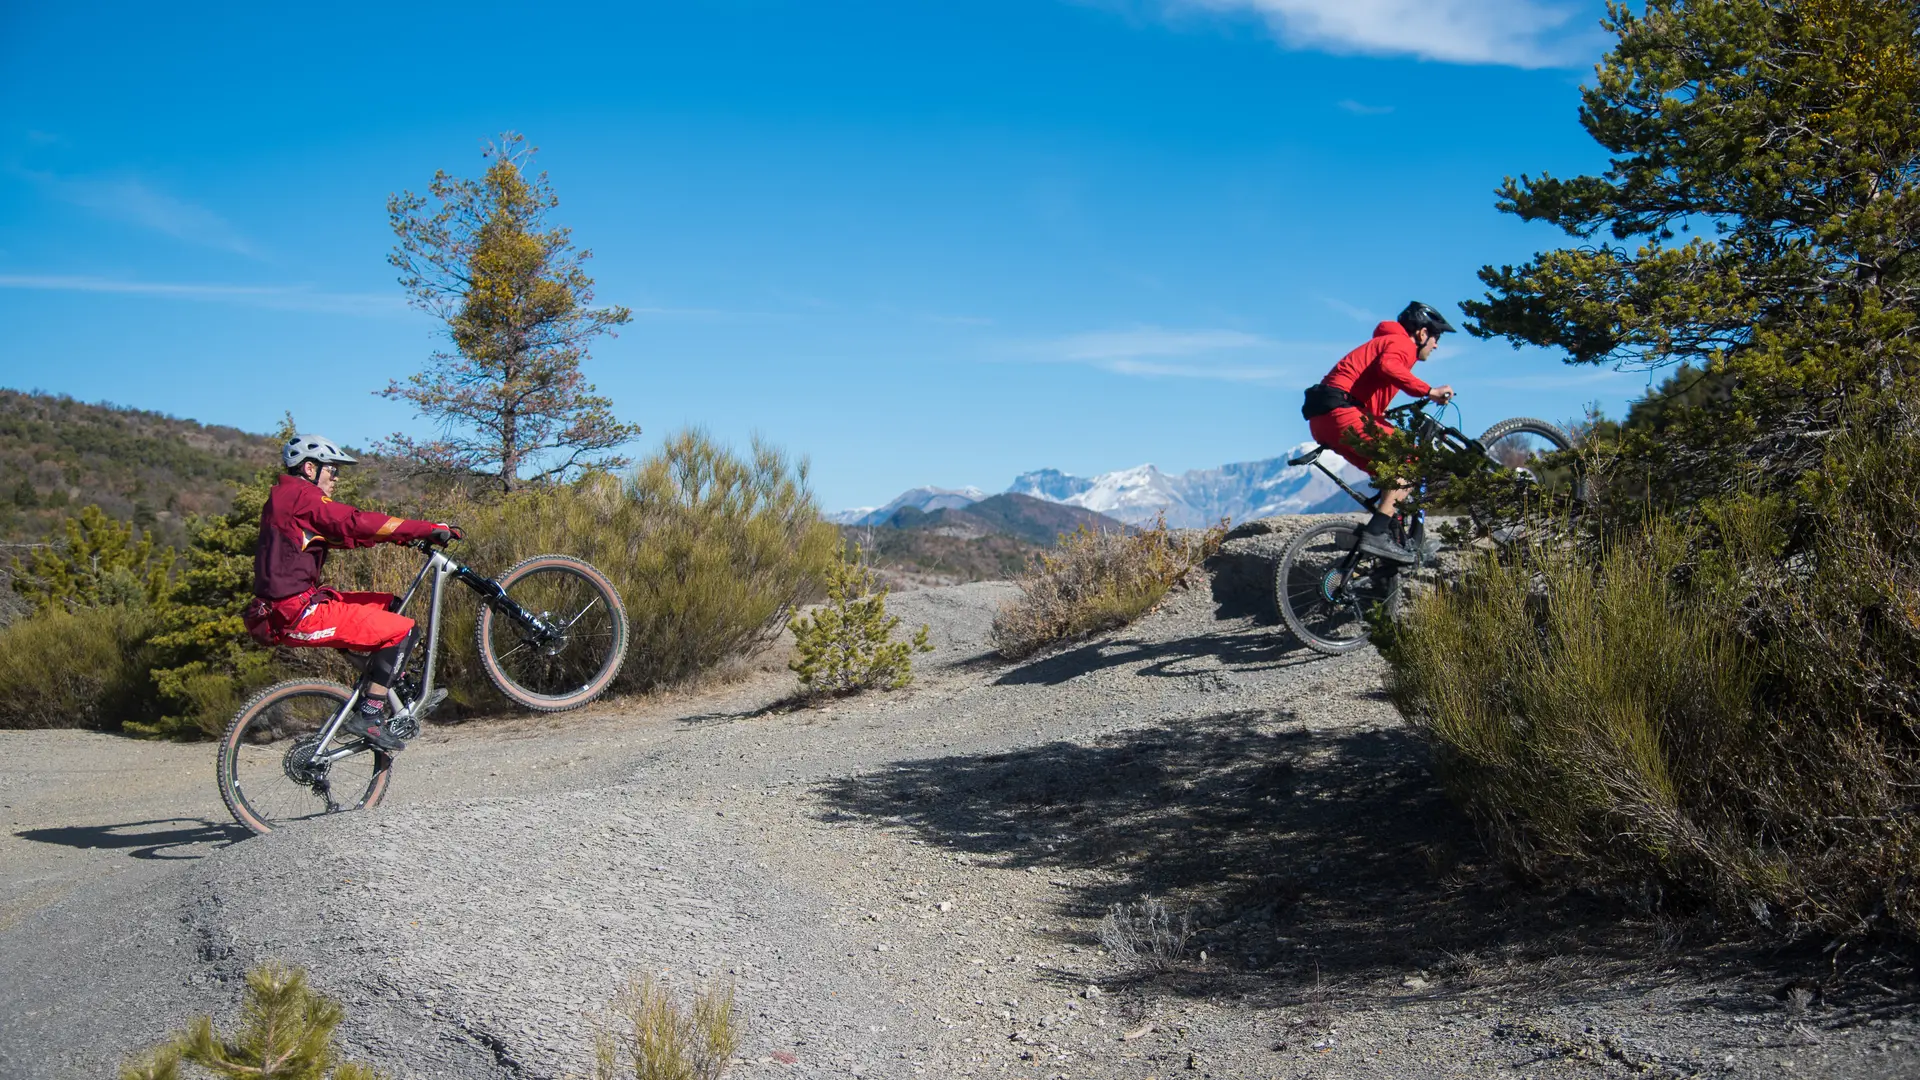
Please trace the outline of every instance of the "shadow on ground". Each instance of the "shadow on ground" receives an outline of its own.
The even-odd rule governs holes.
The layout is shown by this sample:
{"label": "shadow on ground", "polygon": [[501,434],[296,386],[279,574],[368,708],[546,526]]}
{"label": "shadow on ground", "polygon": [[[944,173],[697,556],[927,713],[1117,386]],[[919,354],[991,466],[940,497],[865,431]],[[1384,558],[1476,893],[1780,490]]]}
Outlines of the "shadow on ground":
{"label": "shadow on ground", "polygon": [[837,782],[825,789],[829,820],[859,817],[911,830],[915,838],[1017,868],[1102,871],[1099,877],[1064,894],[1063,907],[1082,918],[1099,918],[1115,905],[1160,896],[1192,909],[1198,933],[1192,949],[1209,949],[1210,969],[1167,981],[1173,989],[1204,994],[1253,981],[1280,989],[1404,978],[1421,971],[1442,992],[1496,983],[1584,981],[1597,993],[1610,993],[1609,974],[1645,966],[1659,936],[1624,919],[1623,909],[1585,894],[1527,889],[1486,863],[1470,823],[1445,797],[1414,734],[1400,728],[1311,733],[1287,712],[1251,710],[1220,713],[1170,728],[1123,733],[1091,746],[1060,742],[1011,753],[925,759]]}
{"label": "shadow on ground", "polygon": [[248,831],[232,823],[218,823],[198,818],[172,818],[96,826],[68,826],[24,830],[13,835],[26,840],[81,849],[125,849],[131,857],[142,859],[194,859],[249,836]]}
{"label": "shadow on ground", "polygon": [[1138,675],[1146,677],[1187,677],[1210,671],[1243,672],[1271,671],[1319,661],[1322,657],[1297,648],[1296,643],[1284,633],[1239,630],[1214,633],[1160,642],[1124,637],[1103,637],[1074,648],[1016,666],[995,680],[996,685],[1058,685],[1079,676],[1110,668],[1139,665]]}

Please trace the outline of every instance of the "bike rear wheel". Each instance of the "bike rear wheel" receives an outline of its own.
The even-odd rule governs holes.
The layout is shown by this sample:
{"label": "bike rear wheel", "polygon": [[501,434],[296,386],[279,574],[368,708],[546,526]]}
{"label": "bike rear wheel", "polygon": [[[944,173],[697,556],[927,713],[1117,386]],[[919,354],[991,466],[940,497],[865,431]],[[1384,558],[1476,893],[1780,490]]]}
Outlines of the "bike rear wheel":
{"label": "bike rear wheel", "polygon": [[1382,604],[1389,618],[1397,614],[1401,592],[1399,566],[1356,550],[1358,526],[1334,521],[1307,529],[1292,540],[1274,573],[1276,605],[1283,621],[1301,642],[1321,654],[1342,655],[1365,645],[1369,630],[1367,616]]}
{"label": "bike rear wheel", "polygon": [[506,697],[527,708],[542,711],[565,711],[591,702],[611,685],[626,657],[628,621],[615,587],[601,572],[582,560],[562,555],[541,555],[525,560],[508,571],[498,582],[508,599],[535,618],[534,625],[524,625],[503,606],[489,602],[481,604],[476,629],[479,656],[489,678]]}
{"label": "bike rear wheel", "polygon": [[261,691],[234,716],[221,740],[217,764],[220,795],[237,822],[256,833],[265,833],[286,824],[331,813],[374,807],[384,797],[392,767],[392,756],[352,737],[336,737],[328,752],[347,751],[345,757],[317,766],[312,759],[318,735],[352,696],[349,688],[333,681],[309,679],[284,682]]}

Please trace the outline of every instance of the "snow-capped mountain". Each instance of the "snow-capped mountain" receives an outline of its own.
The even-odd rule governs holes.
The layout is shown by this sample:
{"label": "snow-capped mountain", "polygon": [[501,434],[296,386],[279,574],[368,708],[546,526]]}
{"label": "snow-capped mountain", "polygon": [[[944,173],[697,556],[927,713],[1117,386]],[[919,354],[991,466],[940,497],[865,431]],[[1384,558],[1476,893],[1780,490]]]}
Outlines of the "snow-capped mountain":
{"label": "snow-capped mountain", "polygon": [[[1314,443],[1303,443],[1285,456],[1167,475],[1150,464],[1083,479],[1049,469],[1021,475],[1009,490],[1092,510],[1134,525],[1150,525],[1163,510],[1169,525],[1177,527],[1205,527],[1226,518],[1236,522],[1284,514],[1347,511],[1356,505],[1332,480],[1312,465],[1288,466],[1287,459],[1313,450]],[[1329,456],[1328,463],[1344,480],[1365,493],[1370,490],[1365,474],[1345,461]]]}
{"label": "snow-capped mountain", "polygon": [[[1150,525],[1163,510],[1170,527],[1205,527],[1227,517],[1235,522],[1276,515],[1350,511],[1357,506],[1331,479],[1312,465],[1288,466],[1288,459],[1311,451],[1316,443],[1303,443],[1281,457],[1168,475],[1150,464],[1084,478],[1045,468],[1017,476],[1007,491],[1090,510],[1132,525]],[[949,489],[926,487],[910,490],[881,508],[859,508],[826,516],[838,524],[883,524],[903,507],[912,505],[924,511],[967,506],[986,497],[979,488]],[[1325,460],[1348,483],[1365,494],[1371,491],[1364,472],[1329,454]]]}
{"label": "snow-capped mountain", "polygon": [[902,508],[909,506],[930,514],[934,510],[966,507],[987,497],[987,493],[976,487],[969,486],[961,489],[949,489],[934,487],[921,487],[908,490],[880,508],[860,508],[826,514],[825,519],[836,524],[847,525],[883,524]]}

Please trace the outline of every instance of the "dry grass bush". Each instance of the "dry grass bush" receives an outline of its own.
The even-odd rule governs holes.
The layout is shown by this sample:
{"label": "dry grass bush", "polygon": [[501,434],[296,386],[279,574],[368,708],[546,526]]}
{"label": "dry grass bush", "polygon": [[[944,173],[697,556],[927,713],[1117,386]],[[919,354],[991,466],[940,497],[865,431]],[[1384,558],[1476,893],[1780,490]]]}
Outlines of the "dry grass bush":
{"label": "dry grass bush", "polygon": [[1126,968],[1164,972],[1174,970],[1184,962],[1191,934],[1190,917],[1186,911],[1174,912],[1158,899],[1147,898],[1136,903],[1115,905],[1103,918],[1098,931],[1099,939],[1118,965]]}
{"label": "dry grass bush", "polygon": [[153,661],[146,643],[156,624],[152,610],[144,606],[121,605],[63,610],[56,607],[17,621],[0,630],[0,728],[84,728],[116,730],[125,722],[150,717],[155,703],[149,672]]}
{"label": "dry grass bush", "polygon": [[[623,598],[631,624],[629,655],[614,689],[643,690],[679,683],[772,641],[796,607],[817,597],[836,554],[837,531],[822,522],[806,484],[806,466],[757,441],[744,459],[694,430],[673,437],[629,477],[591,476],[571,485],[533,488],[489,500],[454,494],[410,513],[460,523],[468,538],[451,553],[485,575],[498,576],[523,559],[543,552],[580,556],[606,573]],[[444,613],[440,677],[456,704],[472,708],[496,703],[474,653],[475,604],[457,584]],[[412,550],[385,548],[368,557],[341,558],[334,563],[353,578],[346,586],[401,592],[421,564]],[[424,617],[418,600],[409,613]]]}
{"label": "dry grass bush", "polygon": [[1000,609],[993,624],[993,641],[1003,657],[1020,660],[1052,645],[1128,624],[1150,610],[1172,588],[1219,548],[1226,532],[1224,525],[1202,531],[1168,529],[1163,515],[1153,528],[1136,533],[1094,532],[1083,527],[1061,537],[1054,550],[1041,554],[1019,581],[1023,596]]}
{"label": "dry grass bush", "polygon": [[1381,643],[1393,669],[1393,694],[1405,713],[1437,743],[1448,784],[1506,854],[1537,872],[1577,876],[1709,904],[1723,914],[1795,932],[1920,934],[1920,536],[1920,426],[1905,407],[1859,421],[1831,446],[1826,468],[1792,495],[1740,496],[1701,506],[1695,522],[1645,524],[1595,548],[1543,546],[1520,564],[1484,563],[1417,606]]}
{"label": "dry grass bush", "polygon": [[617,1080],[623,1076],[638,1080],[717,1080],[727,1069],[739,1047],[741,1032],[735,1012],[733,988],[704,989],[695,994],[690,1007],[681,1005],[668,988],[646,975],[628,985],[614,1000],[612,1014],[595,1032],[593,1080]]}

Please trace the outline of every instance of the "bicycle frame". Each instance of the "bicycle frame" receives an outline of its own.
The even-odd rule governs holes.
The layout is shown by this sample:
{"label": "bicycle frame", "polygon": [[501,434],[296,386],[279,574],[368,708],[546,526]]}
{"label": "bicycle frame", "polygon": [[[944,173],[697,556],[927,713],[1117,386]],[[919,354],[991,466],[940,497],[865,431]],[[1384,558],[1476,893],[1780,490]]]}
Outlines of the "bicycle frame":
{"label": "bicycle frame", "polygon": [[[1427,401],[1421,400],[1388,411],[1387,416],[1413,432],[1417,443],[1424,446],[1444,439],[1457,440],[1461,449],[1479,446],[1478,442],[1456,428],[1445,425],[1424,412]],[[1378,491],[1370,498],[1363,496],[1323,462],[1326,448],[1323,444],[1313,452],[1290,460],[1289,465],[1310,465],[1317,468],[1366,510],[1377,513],[1383,493]],[[1423,550],[1425,510],[1416,509],[1411,513],[1411,525],[1402,525],[1397,516],[1395,523],[1396,539],[1410,542],[1415,554],[1415,570],[1427,562],[1427,553]],[[1360,553],[1356,547],[1347,557],[1339,572],[1343,588],[1351,576]]]}
{"label": "bicycle frame", "polygon": [[[393,602],[391,610],[402,613],[419,593],[423,583],[428,583],[429,595],[425,639],[426,650],[418,696],[412,703],[405,700],[396,685],[388,688],[393,720],[410,720],[423,702],[433,701],[439,644],[440,619],[447,581],[455,578],[473,589],[481,599],[538,636],[552,633],[554,629],[513,602],[496,582],[478,574],[421,540],[410,544],[429,556],[404,593]],[[367,743],[345,745],[325,751],[349,713],[362,701],[370,676],[365,670],[365,661],[353,661],[363,670],[343,705],[322,729],[312,761],[326,765],[367,750]]]}

